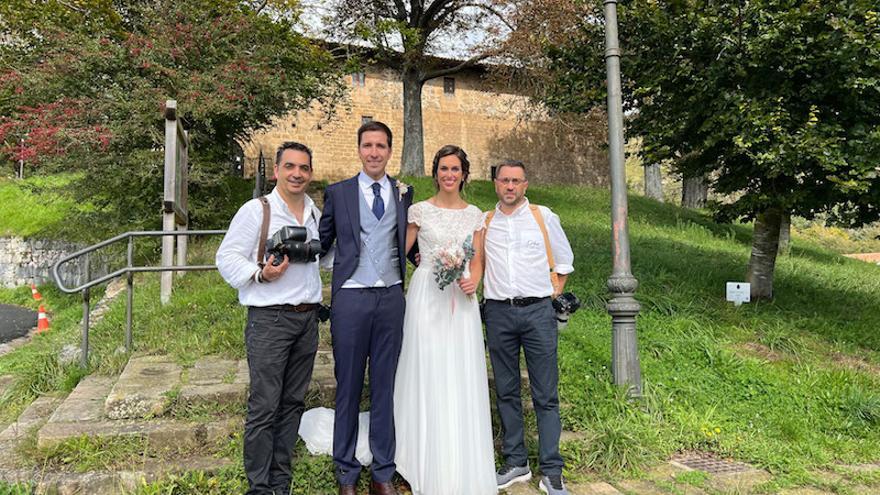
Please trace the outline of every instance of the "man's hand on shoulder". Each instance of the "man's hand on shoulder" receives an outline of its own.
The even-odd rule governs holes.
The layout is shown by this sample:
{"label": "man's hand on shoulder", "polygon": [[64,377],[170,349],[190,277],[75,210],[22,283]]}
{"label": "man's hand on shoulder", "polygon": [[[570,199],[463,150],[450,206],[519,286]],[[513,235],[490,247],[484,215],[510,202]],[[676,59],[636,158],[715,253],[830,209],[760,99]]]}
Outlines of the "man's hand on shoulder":
{"label": "man's hand on shoulder", "polygon": [[264,282],[270,282],[279,279],[287,269],[289,265],[289,260],[287,256],[285,256],[281,264],[276,266],[272,264],[275,260],[275,256],[271,255],[265,266],[263,268],[261,277]]}

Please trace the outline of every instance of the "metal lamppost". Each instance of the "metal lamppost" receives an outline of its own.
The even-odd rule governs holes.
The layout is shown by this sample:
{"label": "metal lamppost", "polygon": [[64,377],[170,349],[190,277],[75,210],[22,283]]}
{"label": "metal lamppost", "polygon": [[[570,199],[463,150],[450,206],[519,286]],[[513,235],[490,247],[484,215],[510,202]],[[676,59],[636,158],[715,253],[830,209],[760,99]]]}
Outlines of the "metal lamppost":
{"label": "metal lamppost", "polygon": [[609,154],[611,174],[612,242],[613,269],[607,283],[611,296],[607,309],[612,318],[612,367],[614,384],[627,387],[630,396],[640,396],[642,391],[640,365],[637,347],[636,320],[640,306],[634,295],[639,283],[631,273],[630,255],[627,222],[628,209],[624,162],[624,141],[620,65],[620,53],[617,24],[617,0],[604,0],[607,85],[607,114],[609,129]]}

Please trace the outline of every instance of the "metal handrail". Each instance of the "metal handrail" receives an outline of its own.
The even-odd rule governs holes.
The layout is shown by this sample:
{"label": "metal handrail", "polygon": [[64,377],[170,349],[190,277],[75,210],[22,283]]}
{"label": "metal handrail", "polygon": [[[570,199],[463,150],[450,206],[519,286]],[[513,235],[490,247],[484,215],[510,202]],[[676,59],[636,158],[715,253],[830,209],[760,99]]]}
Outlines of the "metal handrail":
{"label": "metal handrail", "polygon": [[[61,291],[70,294],[81,292],[83,296],[83,314],[80,363],[84,369],[88,367],[89,336],[90,289],[95,286],[127,274],[127,295],[125,341],[126,352],[131,352],[132,337],[133,273],[148,272],[181,271],[199,271],[216,270],[216,265],[143,266],[134,266],[134,238],[141,237],[186,236],[201,235],[224,235],[226,230],[181,230],[179,231],[133,231],[127,232],[85,248],[62,258],[53,265],[51,274],[56,284]],[[127,239],[127,266],[93,280],[88,280],[90,273],[90,254],[102,248]],[[59,272],[61,266],[85,255],[85,283],[77,287],[71,288],[65,286]]]}

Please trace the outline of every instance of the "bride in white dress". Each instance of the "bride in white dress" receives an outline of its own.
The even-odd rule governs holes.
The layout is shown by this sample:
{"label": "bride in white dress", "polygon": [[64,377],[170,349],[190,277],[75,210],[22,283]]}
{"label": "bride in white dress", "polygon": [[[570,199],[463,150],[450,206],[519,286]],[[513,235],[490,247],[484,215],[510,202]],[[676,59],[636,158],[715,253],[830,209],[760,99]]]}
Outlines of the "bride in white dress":
{"label": "bride in white dress", "polygon": [[[484,232],[483,214],[477,207],[468,204],[460,197],[460,190],[467,178],[469,167],[466,154],[458,147],[449,145],[440,149],[434,159],[433,172],[438,191],[431,199],[411,205],[408,215],[407,251],[418,238],[421,260],[409,283],[402,348],[397,370],[394,397],[397,471],[408,481],[415,495],[484,495],[497,493],[485,351],[478,304],[474,293],[482,275],[480,240]],[[462,278],[440,290],[433,272],[434,258],[439,248],[463,245],[469,236],[477,252]]]}

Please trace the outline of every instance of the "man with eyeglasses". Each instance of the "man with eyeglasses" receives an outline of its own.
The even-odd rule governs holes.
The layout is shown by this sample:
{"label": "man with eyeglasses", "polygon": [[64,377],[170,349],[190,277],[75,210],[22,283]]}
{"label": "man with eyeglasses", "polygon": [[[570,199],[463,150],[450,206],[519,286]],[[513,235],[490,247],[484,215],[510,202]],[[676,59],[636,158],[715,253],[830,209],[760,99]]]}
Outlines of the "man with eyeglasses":
{"label": "man with eyeglasses", "polygon": [[525,445],[520,380],[520,348],[524,351],[539,434],[539,465],[542,476],[539,486],[542,492],[554,495],[568,494],[562,478],[563,460],[559,451],[561,424],[559,412],[557,346],[558,326],[551,300],[563,292],[567,277],[573,270],[573,253],[557,215],[544,206],[531,205],[525,195],[528,185],[525,166],[521,161],[509,160],[496,166],[495,188],[499,201],[495,209],[486,214],[484,295],[486,299],[484,314],[489,352],[494,374],[498,409],[504,433],[502,451],[505,463],[496,474],[499,490],[530,479],[531,474]]}

